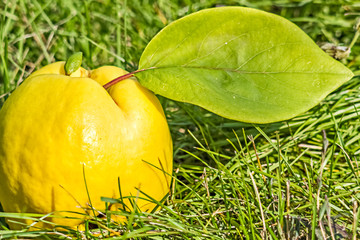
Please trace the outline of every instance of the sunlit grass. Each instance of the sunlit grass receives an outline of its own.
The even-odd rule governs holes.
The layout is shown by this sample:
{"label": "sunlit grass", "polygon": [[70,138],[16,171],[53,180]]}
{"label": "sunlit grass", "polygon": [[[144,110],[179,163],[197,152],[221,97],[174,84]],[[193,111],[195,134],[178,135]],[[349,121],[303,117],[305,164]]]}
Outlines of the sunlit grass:
{"label": "sunlit grass", "polygon": [[[174,102],[160,97],[167,117],[174,142],[174,164],[173,183],[168,198],[159,204],[159,212],[143,213],[121,209],[102,212],[97,218],[89,216],[84,225],[77,229],[54,225],[50,230],[36,229],[18,231],[8,230],[3,218],[0,223],[0,238],[85,239],[109,238],[116,239],[329,239],[360,239],[359,217],[360,179],[359,155],[360,151],[359,117],[360,101],[359,77],[355,77],[311,110],[289,121],[264,125],[254,125],[227,120],[192,105]],[[131,71],[136,70],[138,61],[145,46],[158,31],[172,21],[197,10],[227,4],[254,7],[281,15],[297,24],[316,42],[329,42],[345,46],[349,45],[355,32],[356,17],[360,15],[360,5],[355,1],[196,1],[124,1],[99,0],[95,1],[55,1],[5,0],[0,3],[0,57],[1,101],[3,102],[15,87],[34,70],[56,60],[63,60],[76,51],[84,52],[84,67],[91,68],[103,65],[116,65]],[[342,61],[358,75],[360,46],[354,44],[350,57]],[[0,217],[27,218],[42,218],[36,214],[17,214],[0,212]],[[111,215],[126,217],[129,221],[121,223],[112,221]],[[104,207],[118,200],[104,198]]]}

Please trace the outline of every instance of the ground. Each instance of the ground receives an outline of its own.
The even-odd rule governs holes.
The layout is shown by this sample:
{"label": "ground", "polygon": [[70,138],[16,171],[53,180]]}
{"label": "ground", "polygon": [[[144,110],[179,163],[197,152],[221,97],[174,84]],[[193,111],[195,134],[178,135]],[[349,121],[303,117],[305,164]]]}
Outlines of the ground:
{"label": "ground", "polygon": [[[0,227],[0,238],[28,238],[41,236],[45,239],[54,238],[94,239],[115,236],[120,239],[287,239],[360,239],[358,222],[360,211],[358,207],[360,195],[359,188],[360,169],[358,160],[360,151],[359,130],[360,87],[359,83],[360,47],[355,42],[349,57],[339,60],[354,72],[355,77],[329,95],[319,104],[305,113],[287,121],[263,125],[248,124],[225,119],[193,105],[176,102],[159,96],[167,116],[174,143],[174,174],[171,195],[164,201],[160,212],[145,214],[133,212],[115,213],[130,217],[126,225],[117,225],[106,219],[93,219],[85,224],[85,231],[55,228],[51,230],[30,232],[7,230],[3,218]],[[147,44],[158,31],[174,20],[204,8],[232,5],[256,8],[280,15],[295,23],[320,45],[330,43],[336,46],[350,46],[356,32],[357,18],[360,14],[360,4],[356,1],[317,0],[313,1],[282,0],[264,1],[224,1],[160,0],[122,1],[98,0],[91,1],[49,0],[6,0],[0,3],[0,57],[1,101],[4,102],[8,95],[33,71],[56,60],[64,60],[74,52],[81,50],[84,54],[83,67],[92,68],[103,65],[115,65],[131,71],[136,70],[142,52]],[[0,213],[2,217],[11,216],[7,213]]]}

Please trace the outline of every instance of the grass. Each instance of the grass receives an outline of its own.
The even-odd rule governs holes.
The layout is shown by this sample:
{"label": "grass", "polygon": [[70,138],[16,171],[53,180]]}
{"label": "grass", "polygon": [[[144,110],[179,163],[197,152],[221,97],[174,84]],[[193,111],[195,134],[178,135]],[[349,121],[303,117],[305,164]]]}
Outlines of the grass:
{"label": "grass", "polygon": [[[264,125],[252,125],[225,119],[192,105],[175,102],[159,97],[164,107],[174,141],[174,174],[171,194],[164,202],[160,212],[150,213],[107,211],[107,218],[89,220],[82,231],[56,226],[51,230],[25,231],[8,230],[3,218],[0,223],[0,238],[81,239],[111,238],[116,239],[319,239],[360,239],[359,217],[360,177],[359,161],[360,147],[360,112],[359,57],[360,47],[355,43],[350,57],[341,61],[353,70],[356,76],[309,111],[288,121]],[[355,34],[354,27],[360,12],[360,5],[357,1],[333,0],[300,1],[296,0],[234,1],[149,0],[129,1],[96,0],[92,1],[50,0],[5,0],[0,3],[0,59],[1,103],[33,71],[55,60],[64,60],[76,51],[82,51],[85,57],[83,66],[89,68],[107,64],[119,66],[131,71],[136,70],[138,61],[145,46],[157,32],[169,23],[183,16],[201,9],[227,4],[258,8],[281,15],[297,24],[316,42],[329,42],[341,46],[349,46]],[[119,225],[110,221],[111,214],[127,216],[129,220],[127,224]],[[39,218],[36,214],[23,215],[0,212],[0,217]],[[104,205],[114,200],[104,198]]]}

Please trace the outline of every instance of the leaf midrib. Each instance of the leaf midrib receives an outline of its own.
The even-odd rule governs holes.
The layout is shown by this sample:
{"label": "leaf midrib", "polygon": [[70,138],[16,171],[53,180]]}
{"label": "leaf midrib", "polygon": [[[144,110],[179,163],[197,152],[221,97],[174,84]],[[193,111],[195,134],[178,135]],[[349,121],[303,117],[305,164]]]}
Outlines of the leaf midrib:
{"label": "leaf midrib", "polygon": [[174,68],[174,69],[178,68],[191,69],[198,69],[207,70],[220,71],[233,72],[243,74],[281,74],[285,73],[289,74],[313,74],[338,75],[342,75],[346,76],[351,75],[344,72],[343,73],[327,72],[304,71],[298,71],[300,72],[292,71],[287,71],[283,72],[279,71],[278,72],[258,71],[248,71],[240,70],[229,68],[219,68],[215,67],[199,66],[184,66],[181,65],[177,66],[172,66],[152,67],[148,68],[143,70],[143,71],[156,70],[169,69]]}

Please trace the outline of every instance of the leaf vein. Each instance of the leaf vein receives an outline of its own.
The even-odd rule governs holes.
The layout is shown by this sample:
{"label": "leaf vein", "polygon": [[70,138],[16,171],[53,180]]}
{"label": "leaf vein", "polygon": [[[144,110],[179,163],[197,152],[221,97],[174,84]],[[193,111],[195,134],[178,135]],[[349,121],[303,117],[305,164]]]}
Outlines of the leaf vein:
{"label": "leaf vein", "polygon": [[291,72],[275,71],[271,72],[261,71],[244,71],[236,69],[228,68],[218,68],[203,66],[187,66],[181,65],[183,66],[169,66],[153,67],[143,70],[154,70],[169,69],[173,68],[176,69],[180,68],[189,69],[196,69],[209,70],[220,71],[235,72],[241,74],[292,74],[316,74],[335,75],[348,75],[344,73],[330,72],[326,72],[306,71],[295,71]]}
{"label": "leaf vein", "polygon": [[266,52],[267,51],[269,51],[275,48],[287,45],[298,44],[302,44],[302,42],[298,42],[288,43],[285,42],[285,43],[278,44],[262,50],[259,52],[248,58],[244,63],[239,66],[236,70],[239,70],[253,60],[258,56]]}

